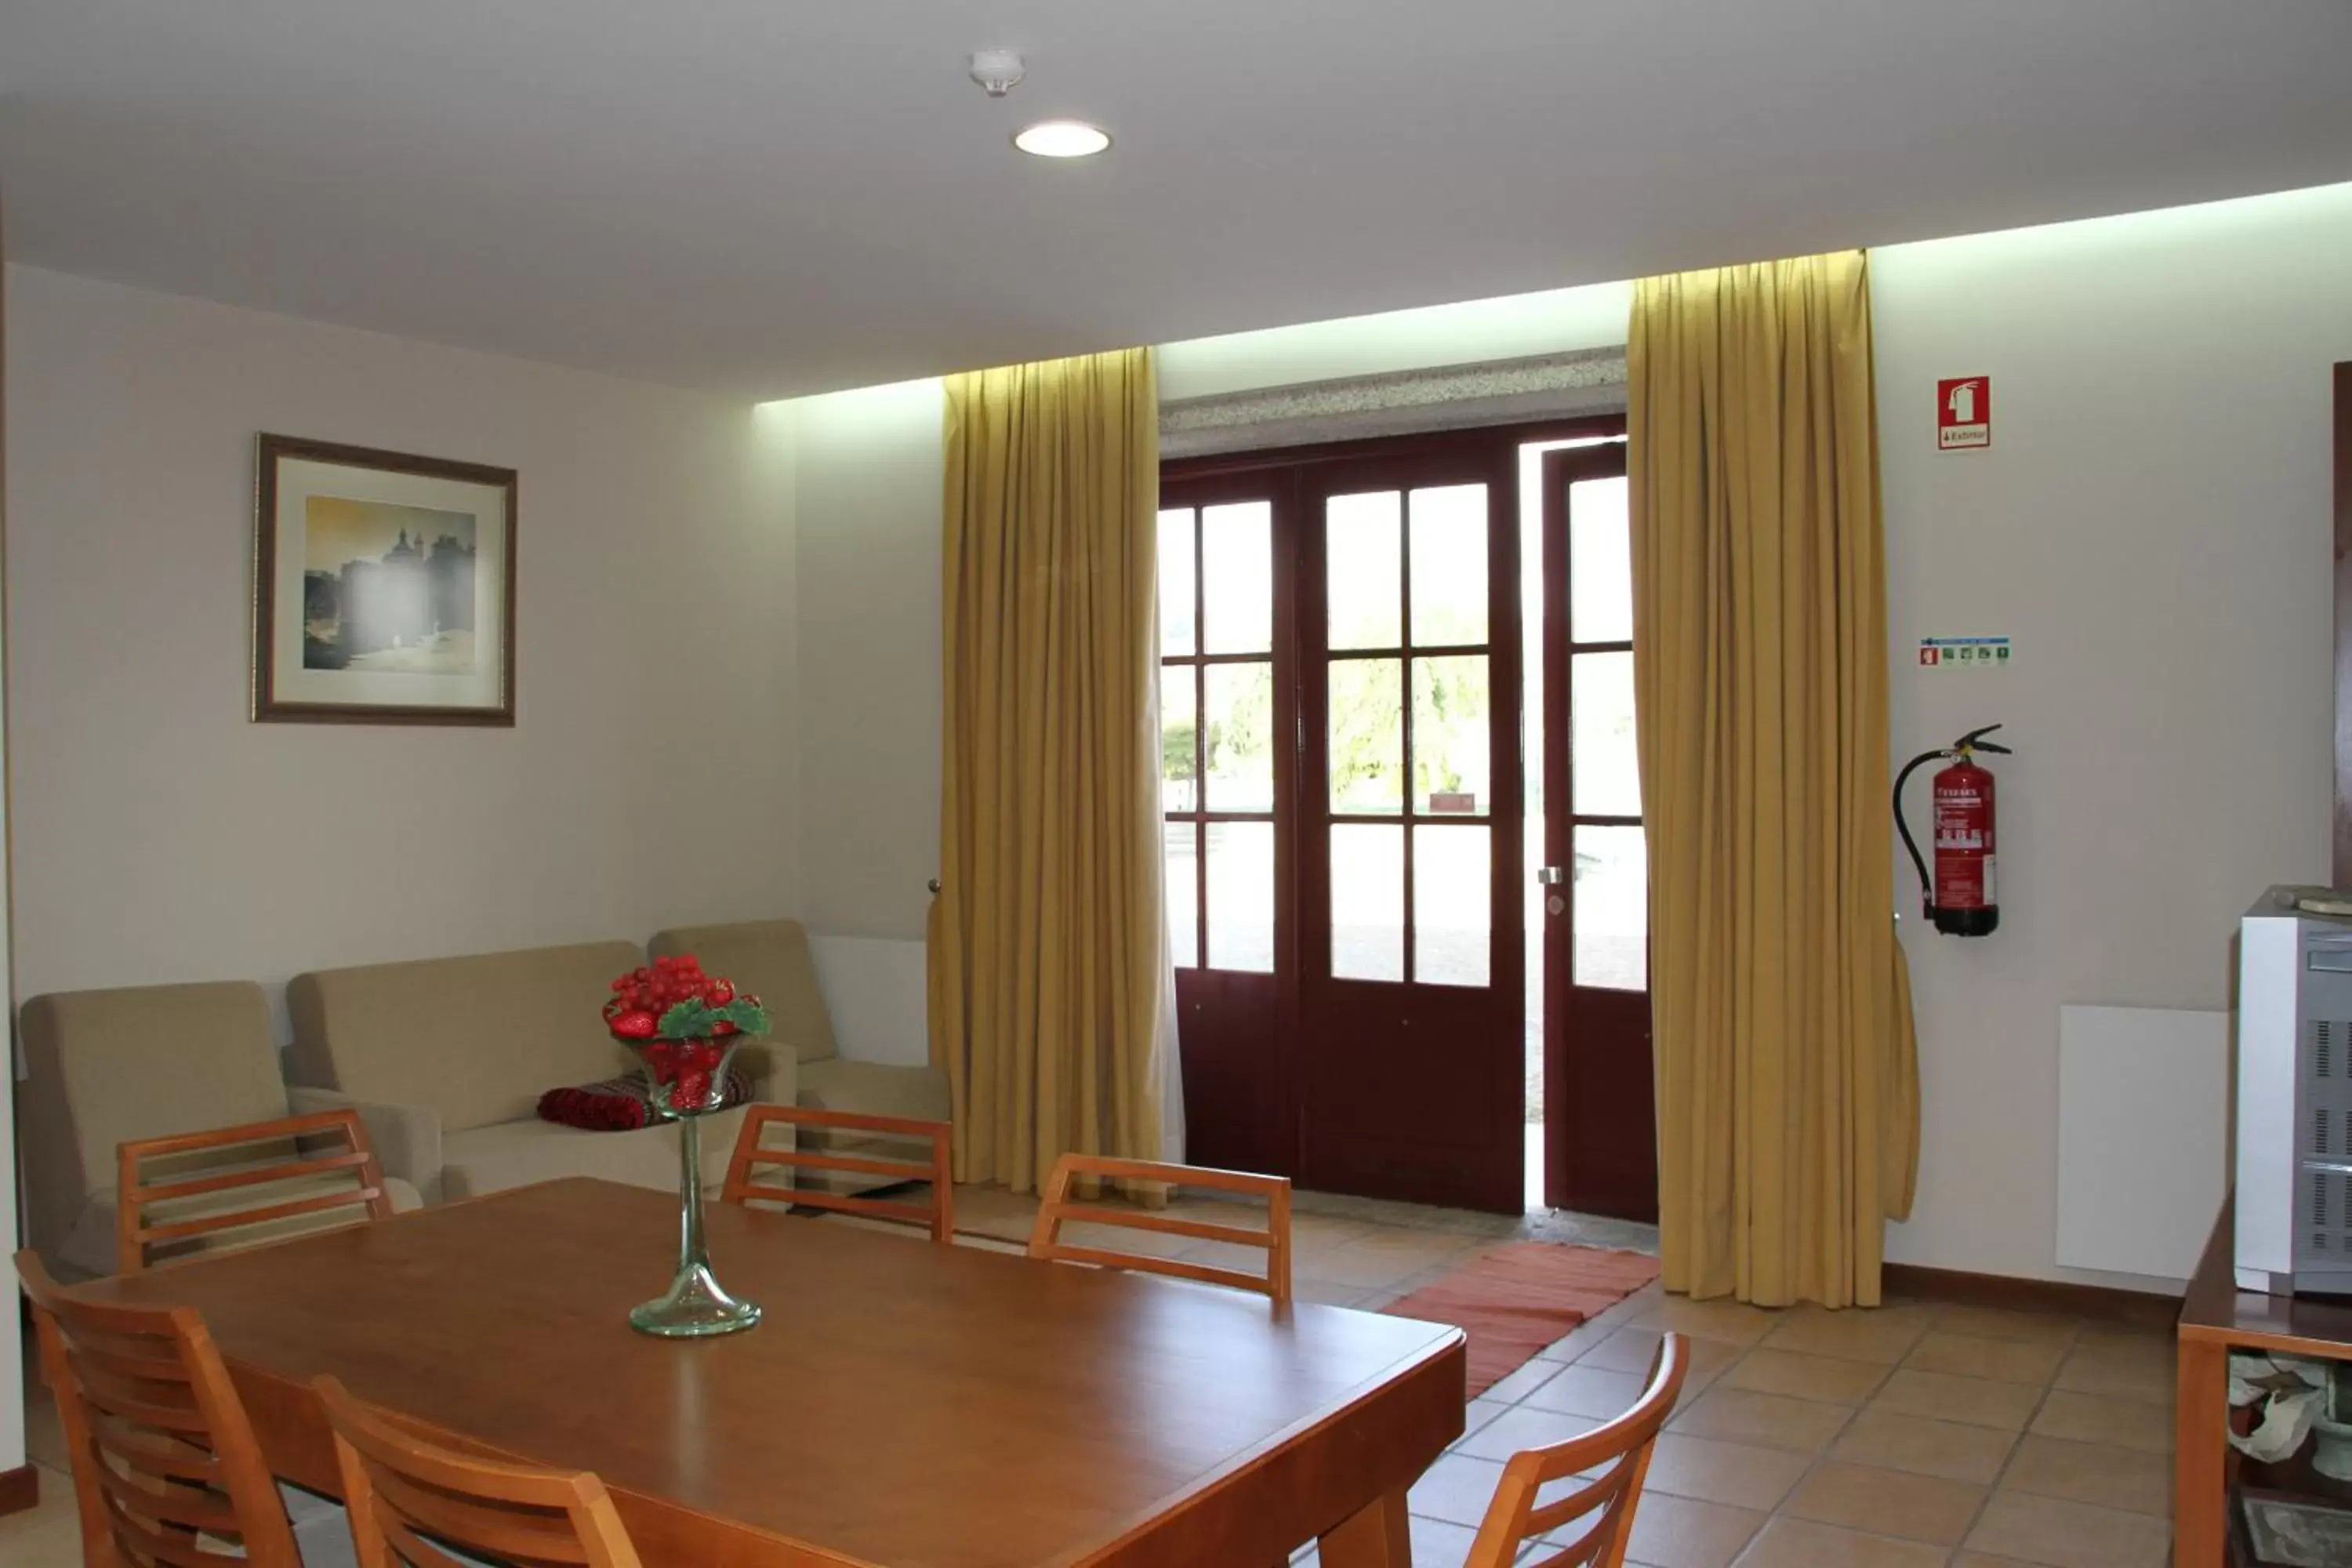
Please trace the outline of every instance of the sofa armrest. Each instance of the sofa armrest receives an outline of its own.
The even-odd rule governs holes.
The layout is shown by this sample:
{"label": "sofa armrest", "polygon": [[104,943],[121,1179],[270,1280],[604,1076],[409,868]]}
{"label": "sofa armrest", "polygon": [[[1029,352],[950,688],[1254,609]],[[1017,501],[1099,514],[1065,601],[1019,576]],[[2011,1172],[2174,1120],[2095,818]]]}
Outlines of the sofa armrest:
{"label": "sofa armrest", "polygon": [[427,1108],[360,1101],[335,1090],[290,1085],[288,1089],[289,1110],[297,1115],[345,1108],[356,1110],[387,1176],[400,1178],[414,1186],[427,1205],[442,1202],[443,1133],[438,1113]]}
{"label": "sofa armrest", "polygon": [[748,1042],[738,1049],[734,1065],[751,1079],[753,1101],[761,1103],[796,1105],[801,1067],[794,1050],[768,1040]]}

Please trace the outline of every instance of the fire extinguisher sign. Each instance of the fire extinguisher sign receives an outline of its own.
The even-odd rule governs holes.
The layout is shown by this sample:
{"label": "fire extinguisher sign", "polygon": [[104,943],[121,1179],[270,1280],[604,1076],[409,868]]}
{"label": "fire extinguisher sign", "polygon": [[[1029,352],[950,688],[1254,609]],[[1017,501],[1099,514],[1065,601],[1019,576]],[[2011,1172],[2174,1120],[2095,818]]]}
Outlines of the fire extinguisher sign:
{"label": "fire extinguisher sign", "polygon": [[1983,448],[1990,446],[1990,376],[1941,379],[1937,384],[1937,444],[1940,450]]}

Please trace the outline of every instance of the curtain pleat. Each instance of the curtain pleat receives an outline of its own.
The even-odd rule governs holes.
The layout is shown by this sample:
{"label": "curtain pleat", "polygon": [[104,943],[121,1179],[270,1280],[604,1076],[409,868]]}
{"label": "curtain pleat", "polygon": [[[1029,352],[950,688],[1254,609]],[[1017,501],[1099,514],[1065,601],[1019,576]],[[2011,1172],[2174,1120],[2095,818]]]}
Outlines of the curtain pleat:
{"label": "curtain pleat", "polygon": [[932,1045],[952,1085],[956,1178],[1034,1189],[1065,1151],[1159,1159],[1173,1050],[1158,795],[1156,572],[1157,409],[1150,353],[1139,350],[960,374],[947,382],[940,892],[934,902],[929,955]]}
{"label": "curtain pleat", "polygon": [[1662,1258],[1668,1289],[1770,1304],[1877,1304],[1885,1220],[1908,1214],[1917,1159],[1918,1089],[1907,977],[1893,925],[1884,570],[1866,258],[1856,252],[1646,279],[1637,287],[1629,336],[1629,435],[1639,751],[1649,836]]}

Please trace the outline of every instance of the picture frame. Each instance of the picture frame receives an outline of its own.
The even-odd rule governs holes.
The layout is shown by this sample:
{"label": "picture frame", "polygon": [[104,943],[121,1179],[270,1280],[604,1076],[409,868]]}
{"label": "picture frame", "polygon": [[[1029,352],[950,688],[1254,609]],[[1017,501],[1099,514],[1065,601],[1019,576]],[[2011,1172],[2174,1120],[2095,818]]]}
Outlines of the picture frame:
{"label": "picture frame", "polygon": [[2238,1491],[2238,1510],[2244,1533],[2243,1550],[2251,1568],[2325,1568],[2346,1562],[2345,1552],[2352,1550],[2352,1510],[2338,1502],[2311,1495],[2285,1493],[2247,1487]]}
{"label": "picture frame", "polygon": [[254,722],[513,726],[519,475],[510,468],[266,433],[257,436],[249,716]]}

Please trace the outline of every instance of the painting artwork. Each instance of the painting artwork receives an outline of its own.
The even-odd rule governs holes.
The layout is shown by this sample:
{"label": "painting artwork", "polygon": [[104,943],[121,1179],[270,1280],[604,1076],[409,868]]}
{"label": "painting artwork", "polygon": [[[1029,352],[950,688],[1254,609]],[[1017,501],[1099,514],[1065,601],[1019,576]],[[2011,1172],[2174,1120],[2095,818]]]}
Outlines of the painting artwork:
{"label": "painting artwork", "polygon": [[264,435],[259,441],[252,716],[257,721],[511,724],[516,482],[513,470]]}

